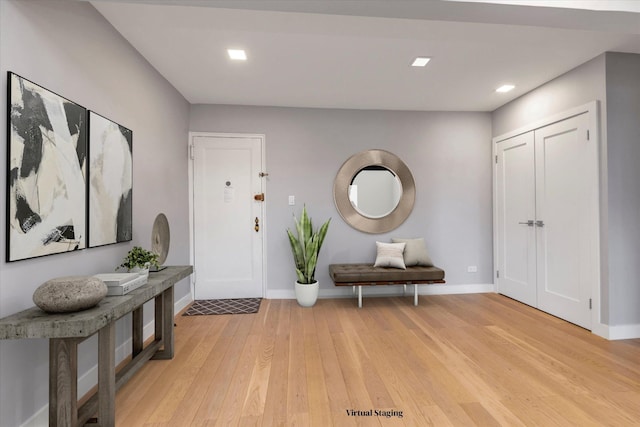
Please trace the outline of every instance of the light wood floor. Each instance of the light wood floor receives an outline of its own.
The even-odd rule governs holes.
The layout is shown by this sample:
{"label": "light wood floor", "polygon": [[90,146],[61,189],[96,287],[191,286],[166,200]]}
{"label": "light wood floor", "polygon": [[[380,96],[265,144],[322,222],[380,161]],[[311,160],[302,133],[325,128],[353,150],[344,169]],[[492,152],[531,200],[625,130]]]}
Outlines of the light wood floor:
{"label": "light wood floor", "polygon": [[[292,300],[263,300],[259,313],[247,315],[176,317],[176,357],[169,361],[151,361],[117,393],[116,409],[117,425],[126,427],[149,426],[368,426],[625,426],[640,425],[640,340],[609,342],[582,329],[494,293],[452,296],[420,296],[420,306],[414,308],[411,298],[365,298],[363,309],[357,309],[353,299],[320,300],[314,308],[301,308]],[[351,411],[362,411],[360,415],[347,415]]]}

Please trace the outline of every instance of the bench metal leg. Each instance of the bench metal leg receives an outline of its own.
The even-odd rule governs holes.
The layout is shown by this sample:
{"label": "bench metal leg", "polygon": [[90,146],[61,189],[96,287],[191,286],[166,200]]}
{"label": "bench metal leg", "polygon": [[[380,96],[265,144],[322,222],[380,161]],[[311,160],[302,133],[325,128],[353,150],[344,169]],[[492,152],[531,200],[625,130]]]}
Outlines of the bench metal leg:
{"label": "bench metal leg", "polygon": [[414,306],[418,306],[418,284],[414,284]]}
{"label": "bench metal leg", "polygon": [[404,284],[403,287],[403,296],[405,296],[406,295],[407,285],[408,284]]}
{"label": "bench metal leg", "polygon": [[362,286],[360,285],[358,285],[358,308],[362,308]]}

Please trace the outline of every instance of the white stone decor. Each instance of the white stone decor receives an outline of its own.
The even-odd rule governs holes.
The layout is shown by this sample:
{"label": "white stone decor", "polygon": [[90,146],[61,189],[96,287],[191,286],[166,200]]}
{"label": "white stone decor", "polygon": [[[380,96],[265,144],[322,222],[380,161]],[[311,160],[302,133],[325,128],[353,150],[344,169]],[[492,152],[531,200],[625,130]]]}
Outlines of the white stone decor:
{"label": "white stone decor", "polygon": [[49,313],[60,313],[80,311],[90,308],[96,305],[107,295],[108,289],[105,283],[101,280],[92,276],[68,276],[49,280],[38,287],[33,295],[33,302],[42,310]]}

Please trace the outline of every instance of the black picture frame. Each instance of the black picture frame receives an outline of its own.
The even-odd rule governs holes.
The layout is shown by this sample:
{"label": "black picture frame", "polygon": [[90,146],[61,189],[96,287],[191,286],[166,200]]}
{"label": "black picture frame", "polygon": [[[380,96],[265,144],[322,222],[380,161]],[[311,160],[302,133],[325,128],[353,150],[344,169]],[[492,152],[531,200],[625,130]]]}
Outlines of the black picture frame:
{"label": "black picture frame", "polygon": [[89,155],[88,206],[89,218],[88,247],[102,246],[132,240],[132,200],[133,178],[133,134],[131,130],[93,111],[89,111]]}
{"label": "black picture frame", "polygon": [[9,262],[82,249],[86,248],[87,216],[86,183],[87,159],[87,110],[78,104],[12,72],[8,72],[7,163],[7,244],[6,257]]}

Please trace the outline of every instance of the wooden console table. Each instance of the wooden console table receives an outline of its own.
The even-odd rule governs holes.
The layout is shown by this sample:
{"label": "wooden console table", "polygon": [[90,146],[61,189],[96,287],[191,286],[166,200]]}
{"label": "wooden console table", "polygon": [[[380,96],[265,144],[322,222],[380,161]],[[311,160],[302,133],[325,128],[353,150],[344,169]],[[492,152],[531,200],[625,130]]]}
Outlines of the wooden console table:
{"label": "wooden console table", "polygon": [[[79,312],[60,314],[48,314],[36,307],[31,308],[7,317],[0,319],[0,339],[49,338],[49,425],[53,427],[71,427],[82,426],[91,420],[91,425],[110,427],[115,426],[115,392],[150,359],[172,359],[174,354],[174,284],[193,273],[193,266],[172,266],[158,272],[151,273],[147,284],[124,296],[107,296],[96,307]],[[78,344],[98,332],[98,391],[78,409],[77,397],[77,354]],[[116,374],[115,369],[115,321],[128,313],[132,313],[132,360]],[[143,303],[155,298],[155,332],[154,341],[143,347]],[[97,414],[97,420],[92,418]]]}

